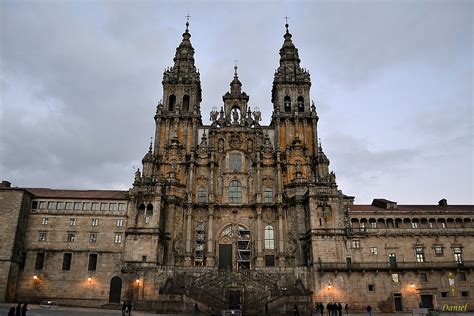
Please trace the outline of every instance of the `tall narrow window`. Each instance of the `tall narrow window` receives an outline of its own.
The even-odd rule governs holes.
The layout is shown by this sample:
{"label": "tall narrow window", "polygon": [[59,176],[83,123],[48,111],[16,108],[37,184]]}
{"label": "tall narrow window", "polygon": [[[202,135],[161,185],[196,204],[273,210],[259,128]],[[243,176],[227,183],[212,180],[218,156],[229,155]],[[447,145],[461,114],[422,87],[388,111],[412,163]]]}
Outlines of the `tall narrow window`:
{"label": "tall narrow window", "polygon": [[416,262],[421,262],[419,263],[425,262],[424,250],[423,247],[417,247],[415,248]]}
{"label": "tall narrow window", "polygon": [[96,254],[89,254],[89,260],[88,267],[88,271],[96,271],[97,265],[97,261],[98,255]]}
{"label": "tall narrow window", "polygon": [[43,252],[39,252],[36,254],[35,269],[36,270],[42,270],[44,265],[45,253]]}
{"label": "tall narrow window", "polygon": [[194,257],[195,265],[202,265],[204,264],[205,232],[205,227],[203,223],[199,223],[196,227],[195,236],[195,255]]}
{"label": "tall narrow window", "polygon": [[188,95],[184,95],[183,97],[183,101],[182,110],[185,112],[189,112],[190,96]]}
{"label": "tall narrow window", "polygon": [[63,261],[62,270],[70,270],[71,266],[72,257],[72,253],[64,253],[63,257]]}
{"label": "tall narrow window", "polygon": [[240,181],[234,180],[230,182],[229,187],[229,203],[241,203],[242,197],[242,193]]}
{"label": "tall narrow window", "polygon": [[298,111],[300,112],[304,112],[304,98],[301,96],[300,95],[297,99]]}
{"label": "tall narrow window", "polygon": [[175,111],[176,96],[175,95],[171,95],[170,97],[169,95],[168,110],[168,111],[172,112]]}
{"label": "tall narrow window", "polygon": [[264,192],[264,203],[272,203],[273,199],[273,192],[272,188],[266,188]]}
{"label": "tall narrow window", "polygon": [[284,111],[287,112],[291,112],[291,98],[289,96],[285,96],[284,99]]}
{"label": "tall narrow window", "polygon": [[453,251],[454,257],[456,263],[461,264],[463,263],[462,248],[460,247],[453,247]]}
{"label": "tall narrow window", "polygon": [[266,225],[264,229],[264,237],[265,249],[271,250],[274,249],[274,230],[273,226],[269,225]]}
{"label": "tall narrow window", "polygon": [[206,188],[202,187],[199,187],[198,192],[198,203],[205,203],[206,201]]}

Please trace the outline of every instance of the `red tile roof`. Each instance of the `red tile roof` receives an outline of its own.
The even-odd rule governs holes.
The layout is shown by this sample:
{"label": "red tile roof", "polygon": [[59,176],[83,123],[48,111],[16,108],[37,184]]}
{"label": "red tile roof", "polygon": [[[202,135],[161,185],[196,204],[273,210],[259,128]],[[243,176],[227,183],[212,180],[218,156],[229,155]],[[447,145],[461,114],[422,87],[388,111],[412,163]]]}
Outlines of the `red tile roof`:
{"label": "red tile roof", "polygon": [[24,188],[24,190],[29,192],[33,194],[36,198],[60,198],[64,199],[68,198],[75,199],[116,199],[123,200],[128,198],[128,191],[110,190],[66,190],[60,189],[38,188]]}

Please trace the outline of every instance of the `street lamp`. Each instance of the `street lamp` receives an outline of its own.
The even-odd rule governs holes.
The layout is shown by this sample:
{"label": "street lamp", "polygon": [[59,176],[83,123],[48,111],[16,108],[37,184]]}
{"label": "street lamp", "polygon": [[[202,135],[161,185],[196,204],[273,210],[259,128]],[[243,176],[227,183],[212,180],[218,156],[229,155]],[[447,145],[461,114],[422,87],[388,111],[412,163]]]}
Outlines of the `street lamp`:
{"label": "street lamp", "polygon": [[87,277],[89,278],[87,279],[90,285],[92,282],[92,278],[91,277]]}
{"label": "street lamp", "polygon": [[137,286],[139,286],[140,283],[140,279],[138,277],[135,281]]}
{"label": "street lamp", "polygon": [[330,281],[329,281],[328,285],[328,289],[329,291],[332,287],[332,285]]}

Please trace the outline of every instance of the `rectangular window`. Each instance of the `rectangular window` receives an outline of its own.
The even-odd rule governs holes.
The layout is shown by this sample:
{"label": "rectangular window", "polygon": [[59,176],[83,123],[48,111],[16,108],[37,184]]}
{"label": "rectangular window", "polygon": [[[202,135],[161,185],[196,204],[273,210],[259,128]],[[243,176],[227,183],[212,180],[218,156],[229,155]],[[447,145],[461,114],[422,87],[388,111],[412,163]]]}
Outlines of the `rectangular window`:
{"label": "rectangular window", "polygon": [[399,279],[399,275],[398,273],[394,273],[390,276],[392,277],[392,282],[397,283],[401,282],[400,281]]}
{"label": "rectangular window", "polygon": [[75,202],[74,205],[74,210],[81,210],[82,206],[82,203],[80,202]]}
{"label": "rectangular window", "polygon": [[42,270],[44,265],[45,255],[45,253],[43,252],[39,252],[36,254],[35,269],[36,270]]}
{"label": "rectangular window", "polygon": [[236,171],[241,171],[242,169],[242,158],[241,154],[237,153],[234,153],[229,155],[229,169]]}
{"label": "rectangular window", "polygon": [[206,197],[207,193],[205,188],[204,187],[200,187],[198,190],[198,203],[205,203],[206,201]]}
{"label": "rectangular window", "polygon": [[97,266],[97,262],[98,256],[97,254],[89,254],[89,260],[88,267],[88,271],[96,271]]}
{"label": "rectangular window", "polygon": [[368,284],[368,290],[369,292],[373,292],[375,288],[374,285],[375,284]]}
{"label": "rectangular window", "polygon": [[66,202],[65,209],[68,210],[72,210],[73,208],[73,203],[71,202]]}
{"label": "rectangular window", "polygon": [[272,203],[273,201],[273,190],[270,188],[266,188],[264,192],[264,203]]}
{"label": "rectangular window", "polygon": [[378,250],[377,247],[370,247],[370,252],[372,255],[376,255],[378,254]]}
{"label": "rectangular window", "polygon": [[370,228],[377,228],[377,223],[375,222],[370,222]]}
{"label": "rectangular window", "polygon": [[92,224],[91,222],[92,226],[98,226],[99,220],[100,219],[95,218],[93,219],[92,220]]}
{"label": "rectangular window", "polygon": [[430,220],[429,224],[429,228],[434,228],[435,226],[434,222],[431,222]]}
{"label": "rectangular window", "polygon": [[115,203],[110,203],[109,206],[109,210],[112,211],[116,211],[117,209],[117,204]]}
{"label": "rectangular window", "polygon": [[48,202],[48,210],[55,210],[56,208],[56,202]]}
{"label": "rectangular window", "polygon": [[94,211],[98,211],[99,209],[99,203],[92,203],[92,210]]}
{"label": "rectangular window", "polygon": [[72,253],[64,253],[63,257],[63,261],[62,270],[70,270],[71,266],[72,257]]}
{"label": "rectangular window", "polygon": [[365,226],[365,222],[361,222],[359,228],[360,232],[365,232],[366,228]]}
{"label": "rectangular window", "polygon": [[468,297],[469,296],[469,292],[467,291],[461,291],[461,296],[464,297]]}
{"label": "rectangular window", "polygon": [[460,247],[453,247],[453,251],[454,257],[456,263],[461,264],[463,263],[462,248]]}
{"label": "rectangular window", "polygon": [[38,202],[37,201],[33,201],[32,204],[32,209],[35,210],[38,208]]}
{"label": "rectangular window", "polygon": [[147,261],[147,256],[145,255],[142,256],[142,261],[145,262]]}
{"label": "rectangular window", "polygon": [[441,297],[446,298],[448,297],[448,292],[441,292]]}
{"label": "rectangular window", "polygon": [[117,244],[123,243],[122,242],[122,234],[115,234],[114,242]]}
{"label": "rectangular window", "polygon": [[45,202],[41,202],[39,203],[40,209],[42,209],[43,210],[47,208],[47,203]]}
{"label": "rectangular window", "polygon": [[414,229],[418,228],[418,223],[416,222],[412,222],[411,225],[412,228]]}
{"label": "rectangular window", "polygon": [[68,233],[67,236],[67,242],[74,242],[75,240],[75,233]]}
{"label": "rectangular window", "polygon": [[468,281],[467,280],[466,272],[461,271],[461,272],[458,273],[459,277],[459,280],[462,282]]}
{"label": "rectangular window", "polygon": [[46,232],[39,232],[39,234],[38,241],[43,242],[47,241],[46,240]]}
{"label": "rectangular window", "polygon": [[360,248],[360,241],[358,240],[352,240],[351,245],[351,246],[353,249],[357,249]]}
{"label": "rectangular window", "polygon": [[84,202],[83,205],[83,210],[91,210],[91,203],[89,202]]}
{"label": "rectangular window", "polygon": [[107,211],[108,209],[108,203],[101,203],[100,208],[101,211]]}
{"label": "rectangular window", "polygon": [[69,226],[70,225],[71,226],[75,226],[76,224],[76,218],[70,218]]}
{"label": "rectangular window", "polygon": [[122,219],[117,219],[116,222],[116,226],[119,227],[123,227],[124,223],[124,220]]}
{"label": "rectangular window", "polygon": [[149,224],[151,221],[151,216],[145,216],[145,224]]}
{"label": "rectangular window", "polygon": [[420,278],[420,282],[428,282],[428,278],[427,273],[423,272],[421,272],[419,276]]}
{"label": "rectangular window", "polygon": [[265,266],[267,267],[271,267],[275,266],[275,259],[274,255],[265,255]]}
{"label": "rectangular window", "polygon": [[91,233],[90,235],[89,242],[92,243],[96,243],[97,239],[97,234],[95,233]]}
{"label": "rectangular window", "polygon": [[125,203],[119,203],[118,206],[118,210],[121,211],[125,211]]}
{"label": "rectangular window", "polygon": [[434,246],[434,252],[436,256],[443,256],[444,252],[443,254],[443,247],[441,246]]}
{"label": "rectangular window", "polygon": [[57,208],[55,209],[60,210],[64,210],[65,207],[65,203],[63,202],[58,202],[57,204]]}
{"label": "rectangular window", "polygon": [[49,220],[47,219],[49,218],[42,218],[41,226],[42,225],[47,225]]}
{"label": "rectangular window", "polygon": [[417,247],[415,248],[416,262],[420,263],[425,262],[424,250],[423,247]]}

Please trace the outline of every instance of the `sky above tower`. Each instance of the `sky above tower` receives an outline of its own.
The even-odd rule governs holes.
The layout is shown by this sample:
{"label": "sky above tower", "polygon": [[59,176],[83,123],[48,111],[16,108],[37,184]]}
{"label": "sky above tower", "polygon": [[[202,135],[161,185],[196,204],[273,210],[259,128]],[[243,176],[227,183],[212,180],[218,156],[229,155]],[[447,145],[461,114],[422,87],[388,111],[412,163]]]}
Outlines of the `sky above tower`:
{"label": "sky above tower", "polygon": [[301,66],[310,71],[312,84],[311,92],[319,117],[319,136],[340,188],[345,194],[355,196],[358,204],[370,203],[373,198],[386,198],[404,204],[433,204],[446,197],[449,204],[473,204],[473,55],[473,1],[467,1],[213,1],[0,1],[1,106],[0,111],[0,178],[17,186],[75,189],[128,189],[132,185],[134,169],[139,167],[154,131],[154,115],[157,103],[162,97],[161,81],[164,69],[172,65],[175,52],[184,32],[187,12],[191,15],[189,28],[197,67],[200,71],[203,90],[201,108],[204,123],[208,123],[210,109],[223,106],[222,98],[233,78],[234,60],[238,60],[238,70],[242,88],[250,97],[249,106],[262,110],[263,124],[269,124],[272,110],[271,91],[274,72],[279,63],[279,50],[283,43],[285,15],[289,16],[289,28],[301,59]]}

